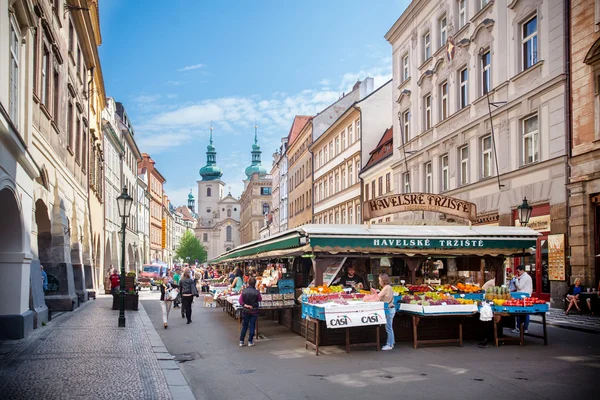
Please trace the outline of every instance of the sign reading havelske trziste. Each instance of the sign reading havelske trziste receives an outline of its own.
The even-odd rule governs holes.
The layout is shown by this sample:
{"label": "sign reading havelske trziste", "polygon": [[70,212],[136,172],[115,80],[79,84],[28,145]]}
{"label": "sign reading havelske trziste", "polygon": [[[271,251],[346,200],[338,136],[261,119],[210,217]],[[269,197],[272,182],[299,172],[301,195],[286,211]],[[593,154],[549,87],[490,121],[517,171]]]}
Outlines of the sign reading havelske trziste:
{"label": "sign reading havelske trziste", "polygon": [[409,211],[427,211],[443,213],[476,222],[477,216],[476,205],[470,202],[438,194],[420,193],[409,193],[407,194],[401,194],[384,196],[369,200],[364,203],[363,210],[363,220],[368,221],[371,219],[395,213]]}

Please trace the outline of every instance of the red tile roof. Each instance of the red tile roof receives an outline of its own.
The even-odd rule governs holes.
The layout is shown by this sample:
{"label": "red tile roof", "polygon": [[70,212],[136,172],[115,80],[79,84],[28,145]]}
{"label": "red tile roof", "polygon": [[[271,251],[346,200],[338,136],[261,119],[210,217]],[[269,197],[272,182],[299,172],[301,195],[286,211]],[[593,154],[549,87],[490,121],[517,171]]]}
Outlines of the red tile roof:
{"label": "red tile roof", "polygon": [[294,117],[294,121],[290,129],[288,136],[288,146],[292,145],[292,144],[297,138],[300,132],[304,127],[313,117],[311,116],[306,116],[298,115]]}
{"label": "red tile roof", "polygon": [[378,144],[375,149],[370,152],[370,157],[367,163],[363,169],[363,171],[367,169],[393,154],[393,128],[389,127],[384,133]]}
{"label": "red tile roof", "polygon": [[194,221],[194,217],[192,216],[191,211],[187,206],[181,206],[177,208],[176,207],[176,211],[181,212],[184,220]]}

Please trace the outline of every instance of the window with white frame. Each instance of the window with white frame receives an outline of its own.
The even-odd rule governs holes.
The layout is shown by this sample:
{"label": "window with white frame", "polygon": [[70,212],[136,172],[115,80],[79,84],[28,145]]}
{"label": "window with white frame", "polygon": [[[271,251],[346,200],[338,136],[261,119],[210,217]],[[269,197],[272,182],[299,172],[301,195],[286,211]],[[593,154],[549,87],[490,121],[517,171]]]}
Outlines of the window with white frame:
{"label": "window with white frame", "polygon": [[335,214],[335,222],[336,224],[340,224],[340,215],[339,211],[336,211]]}
{"label": "window with white frame", "polygon": [[410,173],[408,172],[403,174],[403,183],[404,193],[410,193],[411,190],[410,185]]}
{"label": "window with white frame", "polygon": [[47,107],[48,103],[50,76],[50,52],[45,41],[42,48],[42,58],[41,81],[41,103]]}
{"label": "window with white frame", "polygon": [[347,211],[344,207],[342,210],[342,224],[346,224],[347,222],[347,218],[346,220],[347,215]]}
{"label": "window with white frame", "polygon": [[324,187],[325,197],[328,197],[329,195],[328,185],[328,181],[326,178],[324,182]]}
{"label": "window with white frame", "polygon": [[427,162],[424,167],[425,179],[425,192],[428,193],[432,193],[433,185],[433,179],[432,162]]}
{"label": "window with white frame", "polygon": [[409,55],[407,54],[405,54],[402,59],[402,81],[404,81],[408,79],[410,75],[409,64]]}
{"label": "window with white frame", "polygon": [[335,154],[338,155],[339,155],[340,151],[340,137],[338,136],[336,136],[335,141]]}
{"label": "window with white frame", "polygon": [[356,131],[356,140],[360,140],[361,138],[361,132],[360,119],[358,119],[355,121]]}
{"label": "window with white frame", "polygon": [[314,194],[315,192],[315,203],[319,202],[319,195],[318,184],[315,183]]}
{"label": "window with white frame", "polygon": [[469,152],[468,145],[462,147],[458,149],[459,157],[459,161],[460,163],[459,168],[460,172],[459,177],[459,185],[464,185],[468,183],[468,174]]}
{"label": "window with white frame", "polygon": [[441,120],[445,120],[449,115],[449,111],[448,90],[448,84],[447,82],[443,82],[440,86],[440,107],[441,115],[440,113]]}
{"label": "window with white frame", "polygon": [[336,172],[335,177],[335,191],[337,194],[340,190],[340,177],[339,173]]}
{"label": "window with white frame", "polygon": [[371,199],[373,199],[377,197],[376,194],[376,184],[374,179],[371,183]]}
{"label": "window with white frame", "polygon": [[356,182],[359,183],[359,179],[360,165],[360,161],[357,161],[356,164]]}
{"label": "window with white frame", "polygon": [[334,157],[334,152],[333,141],[330,141],[329,144],[329,158],[331,161]]}
{"label": "window with white frame", "polygon": [[9,25],[9,107],[9,115],[13,124],[18,127],[20,117],[19,108],[20,76],[20,46],[21,48],[20,33],[17,23],[11,15]]}
{"label": "window with white frame", "polygon": [[439,35],[440,33],[439,42],[440,40],[438,49],[439,48],[443,47],[446,43],[447,39],[447,19],[445,14],[444,16],[439,19]]}
{"label": "window with white frame", "polygon": [[367,183],[365,183],[364,191],[365,193],[365,200],[369,200],[369,184]]}
{"label": "window with white frame", "polygon": [[488,93],[491,88],[491,54],[489,49],[482,56],[481,63],[482,61],[482,94],[484,95]]}
{"label": "window with white frame", "polygon": [[391,173],[387,172],[389,173],[386,173],[386,187],[385,192],[387,193],[391,192]]}
{"label": "window with white frame", "polygon": [[334,181],[333,174],[330,174],[329,176],[329,180],[330,194],[333,195],[337,192],[334,192]]}
{"label": "window with white frame", "polygon": [[353,185],[354,184],[353,179],[353,168],[352,164],[348,164],[348,185],[349,187]]}
{"label": "window with white frame", "polygon": [[535,115],[530,117],[523,120],[522,135],[522,143],[523,153],[522,164],[524,165],[539,161],[539,155],[538,149],[539,145],[538,122],[538,117],[539,116]]}
{"label": "window with white frame", "polygon": [[353,138],[353,128],[351,124],[347,129],[348,133],[348,146],[352,145],[354,141]]}
{"label": "window with white frame", "polygon": [[402,114],[403,128],[403,139],[404,139],[403,143],[406,144],[410,139],[410,111],[406,111]]}
{"label": "window with white frame", "polygon": [[487,4],[488,4],[489,0],[479,0],[479,10],[483,9]]}
{"label": "window with white frame", "polygon": [[482,166],[482,170],[481,174],[482,178],[487,178],[492,176],[492,141],[491,134],[482,138],[481,139],[482,160],[481,164]]}
{"label": "window with white frame", "polygon": [[383,178],[381,175],[378,179],[378,195],[381,196],[382,196],[384,192],[382,191],[384,190],[383,183]]}
{"label": "window with white frame", "polygon": [[428,60],[431,56],[431,52],[430,33],[428,32],[423,35],[423,61],[424,61]]}
{"label": "window with white frame", "polygon": [[341,134],[341,149],[342,151],[345,150],[346,146],[346,134],[345,129]]}
{"label": "window with white frame", "polygon": [[319,191],[320,195],[319,197],[322,201],[324,198],[324,193],[323,186],[323,182],[319,183]]}
{"label": "window with white frame", "polygon": [[327,150],[327,145],[325,145],[324,152],[325,163],[327,163],[329,160],[329,154]]}
{"label": "window with white frame", "polygon": [[447,154],[440,157],[441,175],[441,191],[445,191],[449,190],[449,158]]}
{"label": "window with white frame", "polygon": [[319,152],[319,165],[322,166],[324,165],[323,151],[322,148]]}
{"label": "window with white frame", "polygon": [[429,94],[424,97],[424,130],[429,130],[431,127],[431,95]]}
{"label": "window with white frame", "polygon": [[530,68],[538,62],[538,58],[537,15],[534,15],[522,24],[522,48],[523,70]]}
{"label": "window with white frame", "polygon": [[458,0],[458,28],[460,29],[467,24],[467,7],[466,0]]}
{"label": "window with white frame", "polygon": [[353,224],[354,223],[353,212],[353,207],[351,205],[348,207],[349,219],[349,224]]}
{"label": "window with white frame", "polygon": [[344,190],[346,187],[346,172],[345,168],[342,169],[341,178],[341,190]]}
{"label": "window with white frame", "polygon": [[362,223],[361,218],[361,207],[358,203],[356,206],[356,221],[358,224]]}
{"label": "window with white frame", "polygon": [[469,104],[468,95],[468,71],[466,67],[459,72],[460,88],[460,107],[461,109],[465,107]]}

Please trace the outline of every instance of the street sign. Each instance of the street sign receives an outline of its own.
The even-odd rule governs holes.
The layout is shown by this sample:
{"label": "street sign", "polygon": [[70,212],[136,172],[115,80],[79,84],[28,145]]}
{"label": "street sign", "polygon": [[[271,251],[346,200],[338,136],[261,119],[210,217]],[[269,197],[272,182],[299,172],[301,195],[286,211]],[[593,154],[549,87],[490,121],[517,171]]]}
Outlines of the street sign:
{"label": "street sign", "polygon": [[163,218],[162,221],[162,248],[165,249],[166,247],[166,219]]}

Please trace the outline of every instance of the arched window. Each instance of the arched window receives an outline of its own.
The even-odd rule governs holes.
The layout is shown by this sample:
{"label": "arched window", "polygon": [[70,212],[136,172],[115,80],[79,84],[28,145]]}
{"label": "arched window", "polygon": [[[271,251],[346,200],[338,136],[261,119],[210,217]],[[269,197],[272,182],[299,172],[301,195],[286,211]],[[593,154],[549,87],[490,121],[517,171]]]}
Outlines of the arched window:
{"label": "arched window", "polygon": [[206,196],[209,197],[213,196],[212,195],[212,191],[211,187],[207,187],[207,192]]}
{"label": "arched window", "polygon": [[227,209],[227,217],[231,217],[232,214],[231,209]]}
{"label": "arched window", "polygon": [[263,215],[265,215],[269,214],[270,208],[268,203],[264,203],[263,206]]}
{"label": "arched window", "polygon": [[232,228],[231,226],[227,226],[226,229],[226,241],[231,242],[232,240]]}

